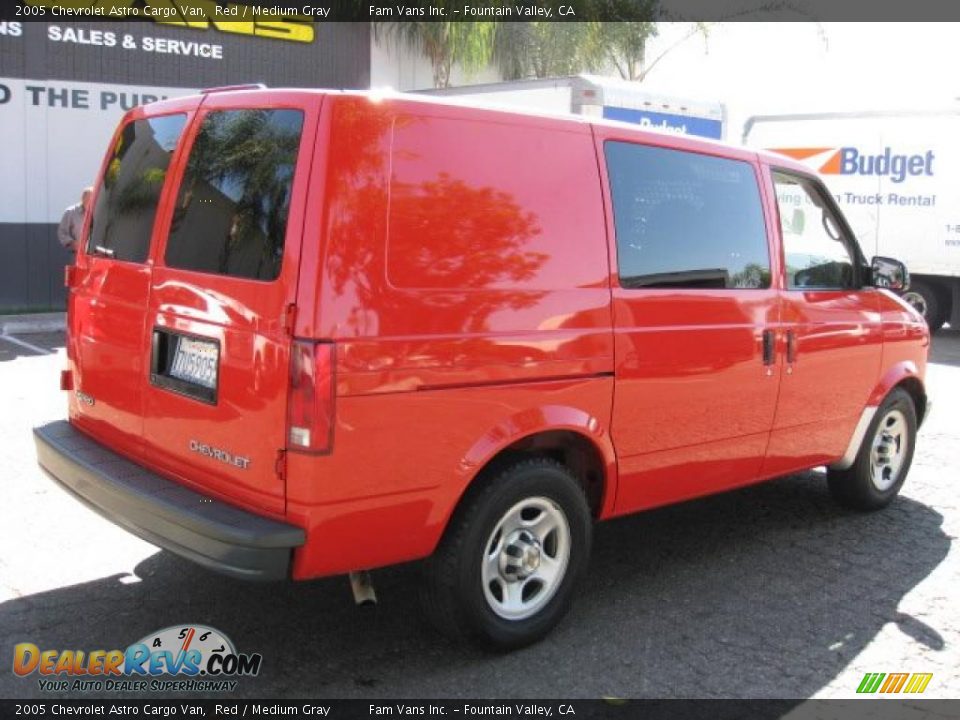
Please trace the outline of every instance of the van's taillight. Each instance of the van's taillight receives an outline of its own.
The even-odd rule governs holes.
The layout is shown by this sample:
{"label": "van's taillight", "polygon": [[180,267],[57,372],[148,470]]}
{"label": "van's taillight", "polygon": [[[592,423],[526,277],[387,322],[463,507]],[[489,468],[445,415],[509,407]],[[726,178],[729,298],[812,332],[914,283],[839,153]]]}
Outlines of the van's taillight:
{"label": "van's taillight", "polygon": [[332,449],[335,399],[334,370],[335,346],[331,343],[327,343],[297,340],[292,343],[288,408],[287,436],[289,449],[317,453],[328,453]]}

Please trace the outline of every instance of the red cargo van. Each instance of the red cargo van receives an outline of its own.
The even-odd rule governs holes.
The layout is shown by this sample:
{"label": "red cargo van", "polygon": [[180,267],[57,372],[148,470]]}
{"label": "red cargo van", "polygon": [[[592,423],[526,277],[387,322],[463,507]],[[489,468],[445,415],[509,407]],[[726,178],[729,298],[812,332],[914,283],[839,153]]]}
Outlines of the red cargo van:
{"label": "red cargo van", "polygon": [[124,117],[106,156],[77,264],[69,269],[68,362],[61,384],[69,393],[69,420],[35,429],[39,463],[57,482],[114,522],[161,547],[238,578],[303,580],[425,558],[424,594],[432,621],[498,648],[519,646],[543,636],[563,615],[586,565],[594,522],[827,464],[830,490],[845,506],[870,510],[890,503],[905,479],[927,403],[923,382],[929,335],[921,316],[887,290],[907,283],[903,265],[881,257],[868,264],[831,196],[807,168],[786,158],[587,118],[562,119],[460,107],[429,99],[318,91],[229,89],[137,108]]}

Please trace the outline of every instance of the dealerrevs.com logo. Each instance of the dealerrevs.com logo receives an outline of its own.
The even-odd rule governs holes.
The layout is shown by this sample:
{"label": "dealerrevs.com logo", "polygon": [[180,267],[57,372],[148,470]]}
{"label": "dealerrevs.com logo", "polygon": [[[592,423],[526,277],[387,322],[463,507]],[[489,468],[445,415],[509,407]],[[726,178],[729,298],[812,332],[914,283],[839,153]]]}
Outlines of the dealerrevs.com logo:
{"label": "dealerrevs.com logo", "polygon": [[806,162],[823,174],[830,175],[855,175],[889,177],[892,183],[901,183],[909,177],[933,176],[935,155],[932,149],[922,153],[897,153],[890,147],[885,147],[881,153],[869,153],[855,147],[836,147],[774,148],[770,150],[795,159]]}
{"label": "dealerrevs.com logo", "polygon": [[123,650],[41,650],[35,643],[23,642],[14,646],[13,671],[19,677],[38,676],[39,689],[46,692],[85,691],[153,692],[172,691],[232,691],[236,689],[239,677],[259,675],[263,657],[258,653],[238,653],[229,638],[214,628],[195,624],[169,627],[147,636]]}

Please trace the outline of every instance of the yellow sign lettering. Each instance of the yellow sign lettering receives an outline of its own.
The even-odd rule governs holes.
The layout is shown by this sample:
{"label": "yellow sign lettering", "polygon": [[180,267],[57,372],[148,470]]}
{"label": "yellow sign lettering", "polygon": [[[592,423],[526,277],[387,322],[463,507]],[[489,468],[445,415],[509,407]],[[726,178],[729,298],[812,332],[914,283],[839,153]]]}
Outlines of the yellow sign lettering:
{"label": "yellow sign lettering", "polygon": [[291,19],[279,21],[262,21],[256,23],[256,34],[259,36],[305,43],[312,43],[314,39],[314,32],[313,21],[303,16],[297,16],[296,19]]}

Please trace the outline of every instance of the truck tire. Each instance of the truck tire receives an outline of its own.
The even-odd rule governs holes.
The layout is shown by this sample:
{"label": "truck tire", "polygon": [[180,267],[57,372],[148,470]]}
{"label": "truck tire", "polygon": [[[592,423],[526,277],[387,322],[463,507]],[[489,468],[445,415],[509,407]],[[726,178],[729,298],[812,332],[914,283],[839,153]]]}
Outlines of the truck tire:
{"label": "truck tire", "polygon": [[885,399],[878,409],[865,435],[857,456],[852,466],[845,470],[828,469],[828,484],[832,495],[839,504],[850,509],[862,511],[878,510],[888,505],[898,493],[909,471],[914,452],[917,428],[916,410],[911,396],[902,388],[895,388]]}
{"label": "truck tire", "polygon": [[911,281],[910,288],[901,296],[905,300],[922,314],[927,322],[931,332],[937,332],[945,323],[947,318],[944,306],[935,287],[921,281]]}
{"label": "truck tire", "polygon": [[469,492],[456,512],[436,552],[425,563],[421,598],[427,619],[443,633],[454,638],[468,638],[491,649],[508,650],[526,646],[544,637],[563,617],[570,607],[575,588],[587,565],[592,538],[592,517],[581,485],[564,465],[544,457],[519,461]]}

